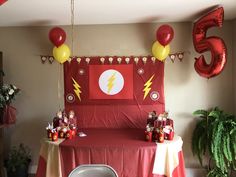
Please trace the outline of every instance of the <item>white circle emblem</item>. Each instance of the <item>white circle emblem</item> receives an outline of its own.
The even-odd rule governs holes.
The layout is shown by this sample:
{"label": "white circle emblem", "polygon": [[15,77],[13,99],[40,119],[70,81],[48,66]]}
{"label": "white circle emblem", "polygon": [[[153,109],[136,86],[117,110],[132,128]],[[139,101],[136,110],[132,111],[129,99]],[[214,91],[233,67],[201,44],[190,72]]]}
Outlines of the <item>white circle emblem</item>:
{"label": "white circle emblem", "polygon": [[67,102],[72,103],[75,101],[75,98],[73,94],[69,93],[66,97]]}
{"label": "white circle emblem", "polygon": [[122,75],[119,71],[112,69],[110,69],[105,71],[100,75],[99,80],[99,86],[102,91],[103,92],[108,95],[114,95],[118,93],[123,89],[124,85],[124,79]]}
{"label": "white circle emblem", "polygon": [[151,91],[150,97],[153,101],[157,101],[158,100],[160,96],[158,92],[157,91],[153,91],[152,93]]}

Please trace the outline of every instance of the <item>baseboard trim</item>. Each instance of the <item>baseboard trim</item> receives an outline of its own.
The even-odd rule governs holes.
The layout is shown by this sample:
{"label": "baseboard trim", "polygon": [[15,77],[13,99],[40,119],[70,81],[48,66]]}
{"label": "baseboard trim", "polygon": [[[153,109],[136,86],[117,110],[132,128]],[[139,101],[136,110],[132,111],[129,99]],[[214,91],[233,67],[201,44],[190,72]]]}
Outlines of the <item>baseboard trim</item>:
{"label": "baseboard trim", "polygon": [[202,177],[206,176],[207,173],[205,169],[201,168],[187,168],[185,169],[186,175],[186,177]]}
{"label": "baseboard trim", "polygon": [[[201,168],[187,168],[185,169],[186,175],[186,177],[200,177],[200,176],[202,177],[206,175],[206,170]],[[37,169],[37,165],[31,165],[29,168],[29,174],[36,174]]]}

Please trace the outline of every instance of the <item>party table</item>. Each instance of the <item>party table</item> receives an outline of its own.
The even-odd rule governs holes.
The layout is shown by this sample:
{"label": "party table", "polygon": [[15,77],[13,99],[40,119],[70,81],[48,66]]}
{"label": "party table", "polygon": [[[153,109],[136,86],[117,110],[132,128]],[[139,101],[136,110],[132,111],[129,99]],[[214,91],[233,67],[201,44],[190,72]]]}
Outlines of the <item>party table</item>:
{"label": "party table", "polygon": [[176,135],[175,136],[173,141],[166,141],[163,143],[148,142],[144,141],[144,130],[140,129],[84,129],[83,132],[88,136],[82,137],[77,136],[70,140],[61,140],[55,143],[47,140],[43,140],[41,147],[38,168],[36,176],[39,177],[68,177],[69,173],[76,167],[82,164],[105,164],[109,165],[115,169],[119,177],[185,177],[184,162],[182,150],[182,138]]}

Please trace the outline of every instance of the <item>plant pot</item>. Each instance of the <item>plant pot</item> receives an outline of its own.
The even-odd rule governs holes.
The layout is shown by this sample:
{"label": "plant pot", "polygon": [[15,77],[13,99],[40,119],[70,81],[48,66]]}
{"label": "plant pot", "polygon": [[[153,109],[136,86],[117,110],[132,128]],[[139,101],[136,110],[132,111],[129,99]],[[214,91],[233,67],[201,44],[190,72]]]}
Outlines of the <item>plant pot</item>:
{"label": "plant pot", "polygon": [[7,177],[28,177],[28,166],[26,167],[21,167],[15,168],[17,169],[13,172],[14,171],[7,171]]}
{"label": "plant pot", "polygon": [[15,124],[16,120],[16,108],[12,107],[14,106],[6,105],[3,110],[3,123],[6,124]]}
{"label": "plant pot", "polygon": [[0,124],[3,124],[3,108],[0,108]]}

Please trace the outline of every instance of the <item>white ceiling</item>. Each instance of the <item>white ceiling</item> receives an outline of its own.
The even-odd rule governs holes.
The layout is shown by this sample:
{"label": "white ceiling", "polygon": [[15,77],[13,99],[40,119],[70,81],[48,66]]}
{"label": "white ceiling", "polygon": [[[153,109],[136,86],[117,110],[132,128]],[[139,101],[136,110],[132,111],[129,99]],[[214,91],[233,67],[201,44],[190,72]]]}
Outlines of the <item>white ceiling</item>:
{"label": "white ceiling", "polygon": [[[170,22],[193,21],[217,5],[222,5],[225,10],[225,19],[232,19],[236,18],[236,0],[75,0],[75,24],[114,24],[135,23],[158,22]],[[0,7],[0,26],[31,26],[54,25],[71,25],[71,0],[9,0]]]}

